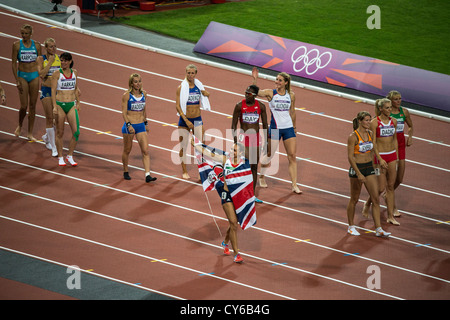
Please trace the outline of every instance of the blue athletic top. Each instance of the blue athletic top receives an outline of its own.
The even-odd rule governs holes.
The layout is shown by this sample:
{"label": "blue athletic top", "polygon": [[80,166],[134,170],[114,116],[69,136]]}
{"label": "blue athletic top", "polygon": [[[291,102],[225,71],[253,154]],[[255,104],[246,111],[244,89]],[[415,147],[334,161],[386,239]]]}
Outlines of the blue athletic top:
{"label": "blue athletic top", "polygon": [[31,40],[31,45],[29,48],[25,47],[22,40],[20,40],[20,46],[17,57],[19,62],[28,63],[30,63],[35,62],[38,56],[38,52],[36,48],[34,40]]}
{"label": "blue athletic top", "polygon": [[200,104],[201,94],[200,89],[196,86],[193,88],[189,88],[189,94],[186,105],[195,105]]}
{"label": "blue athletic top", "polygon": [[127,110],[132,111],[142,111],[146,108],[145,107],[146,102],[144,93],[142,93],[141,97],[138,98],[134,96],[130,93],[128,103]]}

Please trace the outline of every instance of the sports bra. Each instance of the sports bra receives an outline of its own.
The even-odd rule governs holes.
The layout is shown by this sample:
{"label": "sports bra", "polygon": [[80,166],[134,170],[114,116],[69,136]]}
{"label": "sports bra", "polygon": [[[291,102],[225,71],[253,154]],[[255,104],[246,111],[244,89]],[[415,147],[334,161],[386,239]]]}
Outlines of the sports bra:
{"label": "sports bra", "polygon": [[256,99],[255,104],[252,106],[247,106],[245,100],[246,99],[242,100],[241,109],[241,119],[243,123],[247,123],[251,124],[258,123],[260,117],[261,111],[259,103]]}
{"label": "sports bra", "polygon": [[141,97],[138,98],[133,95],[130,92],[129,97],[129,98],[127,106],[127,110],[130,111],[135,111],[139,112],[144,110],[145,109],[146,101],[144,93],[142,93]]}
{"label": "sports bra", "polygon": [[388,124],[384,124],[379,117],[377,117],[377,121],[378,123],[376,131],[376,134],[377,138],[382,137],[390,137],[394,135],[395,133],[395,128],[391,117],[389,117],[389,121]]}
{"label": "sports bra", "polygon": [[358,139],[358,143],[354,146],[354,154],[363,154],[368,152],[372,150],[373,148],[373,144],[372,139],[369,133],[368,134],[368,141],[364,141],[356,129],[355,131],[354,131]]}
{"label": "sports bra", "polygon": [[[45,75],[48,77],[52,76],[53,73],[61,67],[61,62],[59,57],[56,53],[55,55],[55,59],[53,63],[49,69],[48,73]],[[43,60],[44,58],[43,64],[44,69],[48,64],[49,63],[46,55],[43,55]]]}
{"label": "sports bra", "polygon": [[401,106],[399,109],[399,113],[395,114],[391,113],[390,116],[391,117],[396,119],[397,121],[397,133],[402,133],[404,132],[404,128],[405,120],[406,118],[403,110]]}
{"label": "sports bra", "polygon": [[71,71],[71,75],[68,77],[65,76],[63,71],[60,67],[59,72],[60,70],[60,75],[57,84],[57,90],[75,90],[76,84],[76,76],[72,69],[70,69]]}
{"label": "sports bra", "polygon": [[186,105],[196,105],[200,104],[201,94],[200,89],[196,86],[193,88],[189,88],[189,93]]}
{"label": "sports bra", "polygon": [[20,45],[17,57],[19,62],[27,63],[31,63],[36,61],[38,54],[35,44],[34,40],[31,40],[31,45],[29,48],[25,47],[22,40],[20,40]]}

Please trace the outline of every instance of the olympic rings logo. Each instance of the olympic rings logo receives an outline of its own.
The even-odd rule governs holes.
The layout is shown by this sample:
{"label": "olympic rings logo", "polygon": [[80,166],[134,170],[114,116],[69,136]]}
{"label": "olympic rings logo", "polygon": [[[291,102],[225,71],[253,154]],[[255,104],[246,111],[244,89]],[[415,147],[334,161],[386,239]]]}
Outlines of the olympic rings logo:
{"label": "olympic rings logo", "polygon": [[[319,50],[315,49],[308,50],[305,46],[300,46],[292,53],[291,57],[291,61],[294,63],[293,68],[296,72],[300,72],[305,70],[306,74],[311,75],[315,73],[320,69],[324,68],[331,62],[332,56],[331,52],[326,51],[320,54]],[[296,64],[300,64],[299,68]]]}

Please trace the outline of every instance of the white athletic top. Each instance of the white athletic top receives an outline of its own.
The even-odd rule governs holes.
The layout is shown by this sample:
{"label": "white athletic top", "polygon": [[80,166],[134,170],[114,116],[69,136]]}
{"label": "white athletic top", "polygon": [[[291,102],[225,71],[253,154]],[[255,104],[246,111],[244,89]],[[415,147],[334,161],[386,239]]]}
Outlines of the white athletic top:
{"label": "white athletic top", "polygon": [[60,75],[57,84],[57,90],[74,90],[76,86],[76,77],[75,73],[71,70],[71,75],[70,77],[66,77],[63,72],[61,68],[60,70]]}
{"label": "white athletic top", "polygon": [[291,99],[290,94],[286,91],[285,95],[281,95],[277,93],[276,89],[273,89],[273,95],[272,100],[268,103],[271,111],[271,118],[270,127],[274,129],[284,129],[293,127],[292,119],[289,112],[291,105]]}

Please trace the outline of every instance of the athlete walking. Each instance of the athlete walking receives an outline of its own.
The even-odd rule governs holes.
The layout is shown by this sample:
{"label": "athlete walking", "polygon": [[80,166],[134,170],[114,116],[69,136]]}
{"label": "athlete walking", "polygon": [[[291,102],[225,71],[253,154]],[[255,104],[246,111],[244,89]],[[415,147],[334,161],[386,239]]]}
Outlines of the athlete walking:
{"label": "athlete walking", "polygon": [[128,165],[129,155],[131,151],[134,137],[136,137],[140,147],[142,155],[145,174],[145,180],[147,183],[155,180],[158,178],[150,176],[150,156],[148,152],[148,140],[147,135],[149,130],[146,118],[146,93],[143,89],[142,84],[142,80],[139,74],[133,73],[129,79],[129,88],[122,96],[122,112],[124,123],[122,128],[123,140],[123,151],[122,156],[124,180],[130,180],[131,178],[128,171]]}
{"label": "athlete walking", "polygon": [[[264,149],[270,148],[270,144],[267,143],[267,134],[268,128],[266,108],[264,104],[255,99],[255,98],[260,88],[255,85],[250,85],[245,92],[245,99],[244,99],[236,104],[233,112],[232,125],[231,127],[233,134],[234,143],[240,142],[244,144],[245,148],[245,157],[249,160],[253,178],[253,184],[254,192],[256,186],[258,165],[260,156],[261,146],[261,138],[259,130],[261,120],[264,134],[264,139],[266,146]],[[256,202],[260,202],[262,201],[256,198]],[[239,122],[240,130],[237,129]]]}
{"label": "athlete walking", "polygon": [[382,167],[387,168],[387,164],[380,156],[376,148],[376,138],[370,129],[371,117],[370,113],[361,110],[353,121],[353,131],[348,138],[347,144],[348,158],[350,165],[349,171],[351,196],[347,207],[348,233],[356,236],[360,235],[354,223],[355,208],[360,195],[362,185],[363,183],[372,199],[372,213],[376,231],[376,236],[388,237],[390,234],[382,229],[380,219],[379,193],[377,180],[373,163],[374,156],[381,162]]}

